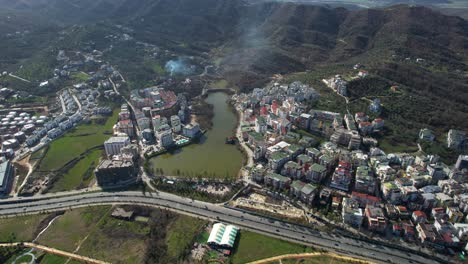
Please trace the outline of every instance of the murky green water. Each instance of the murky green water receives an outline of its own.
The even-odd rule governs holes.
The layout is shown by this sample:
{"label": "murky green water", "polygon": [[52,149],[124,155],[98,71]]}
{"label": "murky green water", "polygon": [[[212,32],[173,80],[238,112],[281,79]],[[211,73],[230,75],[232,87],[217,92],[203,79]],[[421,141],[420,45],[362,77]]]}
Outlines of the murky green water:
{"label": "murky green water", "polygon": [[209,95],[205,101],[214,106],[214,112],[213,125],[212,129],[207,131],[205,135],[198,144],[192,144],[176,151],[175,153],[159,155],[151,160],[151,165],[153,169],[157,168],[162,169],[164,175],[187,177],[196,177],[196,175],[200,175],[205,178],[211,177],[222,178],[228,177],[233,178],[237,177],[240,168],[242,164],[242,153],[233,145],[225,144],[225,138],[232,135],[236,125],[236,116],[232,111],[226,101],[229,97],[225,93],[217,92]]}

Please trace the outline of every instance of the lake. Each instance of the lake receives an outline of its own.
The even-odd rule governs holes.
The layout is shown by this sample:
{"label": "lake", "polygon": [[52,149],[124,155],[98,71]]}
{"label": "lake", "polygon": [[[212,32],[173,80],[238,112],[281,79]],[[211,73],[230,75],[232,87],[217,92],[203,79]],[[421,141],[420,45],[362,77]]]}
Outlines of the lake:
{"label": "lake", "polygon": [[199,143],[195,143],[177,150],[172,153],[168,153],[155,157],[150,160],[151,167],[154,169],[162,169],[164,175],[178,176],[183,177],[195,177],[200,174],[203,178],[236,178],[242,165],[243,155],[235,145],[224,144],[226,137],[232,136],[237,123],[237,118],[227,101],[229,97],[227,94],[220,92],[210,93],[206,99],[206,102],[213,105],[214,116],[212,121],[213,125],[211,129],[207,131],[201,139]]}

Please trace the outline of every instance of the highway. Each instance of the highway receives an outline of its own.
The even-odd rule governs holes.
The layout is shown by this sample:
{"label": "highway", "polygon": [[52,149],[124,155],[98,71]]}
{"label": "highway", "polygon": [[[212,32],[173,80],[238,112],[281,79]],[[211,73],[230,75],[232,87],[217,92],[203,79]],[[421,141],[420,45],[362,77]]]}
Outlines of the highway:
{"label": "highway", "polygon": [[341,254],[359,257],[379,263],[422,263],[426,264],[441,263],[432,258],[427,258],[417,254],[413,254],[396,249],[383,246],[370,244],[359,240],[316,231],[302,226],[273,220],[268,218],[205,202],[185,198],[172,194],[160,192],[149,192],[145,193],[139,192],[126,191],[122,192],[94,192],[70,195],[63,194],[57,195],[48,195],[29,197],[18,197],[0,200],[0,216],[10,216],[54,211],[82,207],[109,204],[120,204],[141,205],[165,208],[181,213],[208,219],[235,224],[241,228],[311,246],[321,248]]}

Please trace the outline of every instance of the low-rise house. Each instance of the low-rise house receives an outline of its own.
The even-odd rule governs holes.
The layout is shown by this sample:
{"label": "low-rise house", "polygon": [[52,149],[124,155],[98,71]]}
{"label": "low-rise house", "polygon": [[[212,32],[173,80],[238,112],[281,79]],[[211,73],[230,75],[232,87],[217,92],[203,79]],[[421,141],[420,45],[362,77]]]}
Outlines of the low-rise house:
{"label": "low-rise house", "polygon": [[368,116],[363,112],[357,112],[354,117],[356,121],[356,123],[364,122],[369,120]]}
{"label": "low-rise house", "polygon": [[414,224],[425,223],[426,223],[427,219],[427,214],[422,211],[414,211],[412,214],[412,220]]}
{"label": "low-rise house", "polygon": [[407,208],[407,207],[400,205],[399,206],[395,206],[395,208],[398,214],[400,219],[405,220],[410,219],[411,217],[411,215]]}
{"label": "low-rise house", "polygon": [[405,202],[412,202],[417,200],[419,196],[419,191],[413,186],[404,186],[400,188],[402,195],[402,201]]}
{"label": "low-rise house", "polygon": [[384,215],[383,210],[379,207],[375,207],[371,205],[368,205],[365,210],[365,215],[367,219],[368,227],[369,230],[382,233],[385,232],[387,225],[387,221]]}
{"label": "low-rise house", "polygon": [[320,204],[325,205],[327,205],[329,202],[330,201],[332,192],[331,189],[327,188],[323,188],[320,192],[319,197]]}
{"label": "low-rise house", "polygon": [[333,196],[332,199],[332,209],[334,210],[338,210],[341,206],[342,202],[342,198],[344,197],[338,196]]}
{"label": "low-rise house", "polygon": [[379,131],[383,129],[384,127],[384,120],[381,118],[377,118],[372,121],[373,129],[375,131]]}
{"label": "low-rise house", "polygon": [[263,182],[264,180],[265,175],[267,170],[260,164],[257,165],[257,166],[252,169],[251,173],[251,177],[254,181],[259,182]]}
{"label": "low-rise house", "polygon": [[394,182],[386,182],[382,184],[382,190],[384,198],[389,202],[393,204],[397,204],[401,202],[401,191],[398,187]]}
{"label": "low-rise house", "polygon": [[420,241],[425,245],[434,246],[439,246],[437,245],[441,243],[440,238],[435,228],[432,224],[422,223],[418,223],[416,227]]}
{"label": "low-rise house", "polygon": [[361,208],[365,208],[368,205],[377,206],[381,204],[381,200],[378,197],[365,194],[366,193],[352,192],[351,198],[354,200],[358,201],[359,205]]}
{"label": "low-rise house", "polygon": [[376,174],[382,182],[391,181],[395,179],[396,177],[396,170],[391,167],[387,164],[380,164],[375,167]]}
{"label": "low-rise house", "polygon": [[460,243],[460,241],[458,237],[457,236],[457,231],[456,229],[450,222],[440,218],[436,218],[434,222],[434,226],[437,231],[442,239],[444,245],[448,247],[458,247]]}
{"label": "low-rise house", "polygon": [[355,200],[351,198],[343,198],[342,207],[342,215],[343,223],[350,225],[357,228],[360,228],[363,222],[364,218],[364,214],[363,209],[359,208],[359,203]]}
{"label": "low-rise house", "polygon": [[457,237],[458,237],[460,241],[465,242],[467,242],[468,240],[468,223],[456,223],[455,222],[454,227],[456,230]]}
{"label": "low-rise house", "polygon": [[47,136],[51,139],[54,139],[62,135],[65,132],[62,129],[58,128],[53,128],[53,129],[47,132]]}
{"label": "low-rise house", "polygon": [[360,121],[358,127],[361,134],[365,135],[369,134],[373,131],[373,127],[372,123],[371,123],[367,121],[362,121],[361,123]]}
{"label": "low-rise house", "polygon": [[375,194],[377,188],[375,179],[372,175],[372,173],[369,167],[365,166],[358,166],[356,170],[356,176],[355,183],[354,187],[355,191],[370,194]]}
{"label": "low-rise house", "polygon": [[424,128],[420,130],[419,135],[419,139],[424,141],[428,141],[430,142],[434,141],[435,137],[433,131],[427,128]]}
{"label": "low-rise house", "polygon": [[413,241],[415,237],[415,228],[413,224],[409,221],[402,221],[401,224],[403,230],[404,238],[405,240],[409,241]]}
{"label": "low-rise house", "polygon": [[463,220],[464,216],[464,214],[458,209],[460,208],[454,207],[447,207],[446,212],[446,213],[448,216],[449,220],[453,223],[460,222]]}
{"label": "low-rise house", "polygon": [[67,120],[68,121],[65,121],[59,124],[59,128],[65,131],[66,130],[67,130],[73,127],[73,123],[71,121]]}
{"label": "low-rise house", "polygon": [[396,219],[398,218],[398,214],[396,210],[394,205],[390,204],[386,203],[388,204],[385,204],[385,208],[387,215],[388,218],[391,219]]}
{"label": "low-rise house", "polygon": [[457,160],[455,165],[455,169],[459,170],[468,169],[468,155],[459,155],[458,159]]}
{"label": "low-rise house", "polygon": [[465,191],[465,187],[463,185],[452,179],[447,179],[449,180],[441,180],[438,182],[438,186],[441,187],[443,193],[444,193],[450,196],[454,196],[462,193]]}
{"label": "low-rise house", "polygon": [[312,205],[315,198],[315,196],[318,190],[317,187],[311,184],[305,184],[301,190],[300,193],[300,197],[301,201],[309,205]]}
{"label": "low-rise house", "polygon": [[466,132],[460,130],[450,129],[448,133],[447,140],[447,144],[448,148],[452,149],[461,150],[466,149],[468,146],[468,136]]}
{"label": "low-rise house", "polygon": [[350,170],[351,169],[351,165],[348,161],[341,160],[338,166],[335,170],[332,176],[332,181],[331,179],[330,187],[338,189],[345,191],[348,191],[350,183],[351,183],[352,177]]}
{"label": "low-rise house", "polygon": [[446,194],[444,193],[436,193],[436,199],[438,203],[438,206],[443,207],[448,207],[453,205],[454,199]]}
{"label": "low-rise house", "polygon": [[438,164],[428,164],[426,167],[426,169],[428,173],[432,178],[432,181],[436,183],[437,182],[446,178],[447,176],[447,175],[444,171],[444,167]]}
{"label": "low-rise house", "polygon": [[432,208],[431,212],[431,216],[435,219],[440,218],[448,218],[448,215],[446,215],[445,210],[443,207],[435,207],[437,208]]}

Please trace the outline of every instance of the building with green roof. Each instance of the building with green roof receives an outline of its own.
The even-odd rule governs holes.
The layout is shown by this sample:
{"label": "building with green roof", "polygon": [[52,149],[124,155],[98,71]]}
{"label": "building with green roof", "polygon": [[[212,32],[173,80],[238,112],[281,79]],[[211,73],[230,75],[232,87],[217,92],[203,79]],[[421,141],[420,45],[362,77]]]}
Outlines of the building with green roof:
{"label": "building with green roof", "polygon": [[279,151],[272,153],[269,158],[269,168],[276,171],[277,170],[279,170],[286,162],[290,160],[290,158],[289,154],[283,151]]}
{"label": "building with green roof", "polygon": [[268,173],[265,177],[265,183],[267,186],[271,186],[277,189],[285,189],[289,188],[289,187],[291,180],[290,178],[286,177],[276,173]]}
{"label": "building with green roof", "polygon": [[317,163],[315,163],[311,166],[310,166],[308,171],[306,175],[306,178],[310,181],[314,182],[319,183],[325,178],[327,170],[326,167],[323,166]]}

